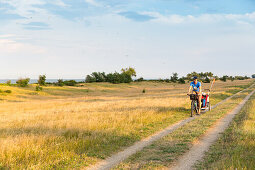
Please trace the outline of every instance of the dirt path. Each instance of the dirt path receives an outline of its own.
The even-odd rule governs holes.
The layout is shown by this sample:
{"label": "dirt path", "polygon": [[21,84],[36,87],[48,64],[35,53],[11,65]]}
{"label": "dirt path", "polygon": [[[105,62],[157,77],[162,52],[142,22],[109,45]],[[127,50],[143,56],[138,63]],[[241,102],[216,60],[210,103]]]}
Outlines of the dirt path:
{"label": "dirt path", "polygon": [[213,127],[209,129],[205,135],[197,142],[196,142],[190,150],[179,159],[175,165],[171,168],[169,169],[176,170],[183,170],[192,169],[192,167],[195,163],[203,158],[205,152],[208,151],[209,147],[217,140],[220,135],[228,126],[231,122],[235,115],[241,110],[244,105],[255,91],[255,90],[245,97],[245,98],[234,110],[229,113],[223,118],[217,121],[217,122]]}
{"label": "dirt path", "polygon": [[[126,159],[130,156],[141,150],[145,147],[150,145],[151,144],[155,141],[160,139],[165,136],[169,134],[180,127],[191,121],[197,117],[191,117],[186,119],[185,119],[176,123],[172,125],[171,125],[165,129],[154,134],[142,140],[137,142],[133,145],[127,148],[120,152],[119,152],[104,160],[99,162],[96,164],[85,169],[92,170],[107,170],[112,168],[117,165],[121,162]],[[212,109],[213,109],[228,100],[242,92],[246,90],[246,89],[243,90],[225,99],[213,106],[212,105]]]}

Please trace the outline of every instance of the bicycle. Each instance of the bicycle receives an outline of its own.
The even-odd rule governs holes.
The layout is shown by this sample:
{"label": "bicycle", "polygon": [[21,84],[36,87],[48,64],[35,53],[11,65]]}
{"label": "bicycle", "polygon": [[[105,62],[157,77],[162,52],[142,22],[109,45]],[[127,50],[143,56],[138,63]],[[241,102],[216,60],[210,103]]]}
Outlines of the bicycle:
{"label": "bicycle", "polygon": [[199,109],[204,110],[209,109],[207,110],[211,111],[211,106],[209,98],[210,94],[210,90],[208,89],[204,89],[209,91],[207,92],[209,93],[202,93],[201,104],[201,108],[199,108],[199,98],[198,94],[188,94],[189,97],[190,95],[191,105],[191,117],[193,117],[194,113],[194,112],[198,113]]}
{"label": "bicycle", "polygon": [[191,117],[193,117],[195,111],[197,114],[199,110],[199,100],[198,102],[199,97],[198,94],[188,94],[189,97],[190,95],[191,105]]}

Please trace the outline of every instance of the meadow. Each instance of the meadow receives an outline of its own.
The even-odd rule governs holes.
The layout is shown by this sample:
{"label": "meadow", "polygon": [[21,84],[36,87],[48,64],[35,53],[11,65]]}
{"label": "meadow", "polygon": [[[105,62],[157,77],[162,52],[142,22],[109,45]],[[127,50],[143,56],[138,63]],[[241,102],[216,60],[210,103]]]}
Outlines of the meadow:
{"label": "meadow", "polygon": [[[3,91],[11,89],[12,93],[0,93],[0,169],[43,169],[62,168],[66,169],[73,168],[82,168],[93,164],[120,150],[124,147],[132,145],[133,143],[169,126],[170,125],[190,116],[190,101],[186,94],[188,90],[188,84],[182,84],[151,82],[133,82],[129,84],[117,84],[101,83],[81,84],[77,87],[59,87],[51,86],[43,87],[43,91],[39,92],[35,91],[35,85],[23,88],[12,86],[1,85],[0,88]],[[211,101],[213,105],[228,97],[249,86],[254,80],[237,80],[224,82],[216,81],[212,94]],[[204,88],[209,88],[209,84],[203,84]]]}

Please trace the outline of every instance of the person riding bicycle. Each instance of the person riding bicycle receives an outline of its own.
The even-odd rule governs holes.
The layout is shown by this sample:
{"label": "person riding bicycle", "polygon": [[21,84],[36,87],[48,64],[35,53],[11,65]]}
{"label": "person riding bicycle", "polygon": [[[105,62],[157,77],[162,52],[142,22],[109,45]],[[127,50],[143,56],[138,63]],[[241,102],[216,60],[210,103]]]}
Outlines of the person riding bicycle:
{"label": "person riding bicycle", "polygon": [[199,103],[199,107],[198,114],[200,114],[201,106],[202,90],[201,81],[200,83],[197,79],[197,76],[195,76],[194,75],[193,80],[190,84],[189,90],[188,92],[188,96],[191,92],[191,91],[198,95],[199,99],[198,98]]}

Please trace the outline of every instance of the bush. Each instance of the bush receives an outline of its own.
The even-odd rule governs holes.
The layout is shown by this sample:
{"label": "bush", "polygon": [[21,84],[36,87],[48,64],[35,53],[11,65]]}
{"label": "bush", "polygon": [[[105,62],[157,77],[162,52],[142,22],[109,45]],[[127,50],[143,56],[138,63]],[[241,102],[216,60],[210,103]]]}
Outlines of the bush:
{"label": "bush", "polygon": [[210,79],[207,77],[206,77],[203,82],[206,83],[210,83]]}
{"label": "bush", "polygon": [[231,76],[228,78],[232,81],[234,81],[236,79],[232,76]]}
{"label": "bush", "polygon": [[63,82],[64,85],[69,86],[74,86],[78,83],[74,80],[67,80]]}
{"label": "bush", "polygon": [[132,82],[132,80],[131,76],[125,73],[121,73],[121,74],[116,72],[115,73],[111,73],[107,74],[106,79],[106,81],[114,84],[123,83],[128,83]]}
{"label": "bush", "polygon": [[96,82],[96,78],[91,76],[92,75],[87,75],[85,81],[85,83],[91,83]]}
{"label": "bush", "polygon": [[46,75],[39,75],[38,84],[41,86],[45,86],[46,84]]}
{"label": "bush", "polygon": [[90,75],[97,81],[95,82],[105,82],[106,80],[106,76],[104,72],[102,73],[98,72],[94,72]]}
{"label": "bush", "polygon": [[120,80],[120,74],[116,72],[115,73],[111,73],[107,74],[107,82],[109,82],[115,84],[121,83]]}
{"label": "bush", "polygon": [[20,79],[16,81],[17,85],[21,87],[25,87],[29,85],[28,84],[30,80],[30,78],[24,78],[26,79],[21,78]]}
{"label": "bush", "polygon": [[170,81],[175,83],[176,82],[178,81],[178,74],[177,73],[173,73],[173,74],[170,79]]}
{"label": "bush", "polygon": [[228,77],[229,76],[225,75],[224,76],[220,78],[220,80],[226,82]]}
{"label": "bush", "polygon": [[12,91],[10,90],[6,90],[3,92],[8,93],[12,93]]}
{"label": "bush", "polygon": [[183,84],[185,84],[185,78],[183,77],[178,79],[178,83]]}
{"label": "bush", "polygon": [[142,93],[145,93],[147,91],[144,89],[143,88]]}
{"label": "bush", "polygon": [[255,78],[255,74],[254,75],[253,73],[252,78]]}
{"label": "bush", "polygon": [[141,77],[136,80],[134,81],[141,82],[145,80],[143,79],[145,78]]}
{"label": "bush", "polygon": [[60,78],[56,84],[58,86],[62,86],[60,87],[64,86],[64,81],[61,79]]}
{"label": "bush", "polygon": [[170,83],[170,79],[165,79],[165,82]]}
{"label": "bush", "polygon": [[36,91],[42,91],[44,89],[40,86],[36,86]]}
{"label": "bush", "polygon": [[136,77],[136,73],[135,68],[129,67],[130,68],[125,68],[121,69],[122,73],[129,75],[131,78],[132,76]]}
{"label": "bush", "polygon": [[5,83],[9,86],[11,86],[11,80],[9,80]]}
{"label": "bush", "polygon": [[125,73],[121,73],[120,76],[120,83],[128,83],[132,82],[132,79],[130,75]]}

